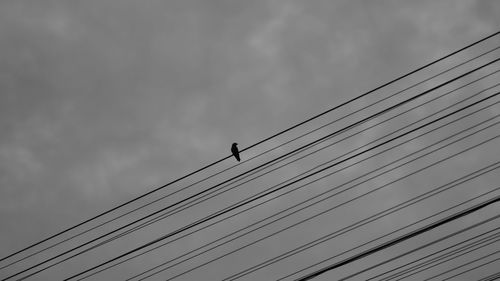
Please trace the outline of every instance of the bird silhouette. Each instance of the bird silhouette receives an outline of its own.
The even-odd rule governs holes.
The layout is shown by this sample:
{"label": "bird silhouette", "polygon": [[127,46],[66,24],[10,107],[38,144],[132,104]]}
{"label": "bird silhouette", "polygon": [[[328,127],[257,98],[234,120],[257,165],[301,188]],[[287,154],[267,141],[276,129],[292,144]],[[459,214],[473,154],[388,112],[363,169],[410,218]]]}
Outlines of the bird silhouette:
{"label": "bird silhouette", "polygon": [[239,163],[240,161],[239,150],[237,146],[237,143],[233,143],[231,147],[231,151],[233,155],[236,159]]}

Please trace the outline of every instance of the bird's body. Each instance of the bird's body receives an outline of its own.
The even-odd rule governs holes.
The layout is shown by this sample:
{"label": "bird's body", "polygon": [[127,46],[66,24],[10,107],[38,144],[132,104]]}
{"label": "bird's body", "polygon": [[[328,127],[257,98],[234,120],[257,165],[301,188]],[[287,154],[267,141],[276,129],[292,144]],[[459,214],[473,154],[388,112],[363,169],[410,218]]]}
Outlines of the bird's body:
{"label": "bird's body", "polygon": [[237,143],[233,143],[231,147],[231,151],[233,155],[236,159],[239,163],[240,161],[239,150],[237,146]]}

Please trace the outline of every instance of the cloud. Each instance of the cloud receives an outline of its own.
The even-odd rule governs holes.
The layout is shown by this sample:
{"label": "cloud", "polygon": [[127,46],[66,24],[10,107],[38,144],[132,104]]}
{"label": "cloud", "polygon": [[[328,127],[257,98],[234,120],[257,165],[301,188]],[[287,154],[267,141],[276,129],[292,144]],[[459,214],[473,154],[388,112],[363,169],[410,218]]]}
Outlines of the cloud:
{"label": "cloud", "polygon": [[[151,189],[229,154],[229,146],[234,140],[244,147],[329,108],[493,31],[498,20],[494,12],[498,7],[495,1],[430,0],[426,1],[384,1],[322,0],[300,1],[196,0],[167,1],[157,0],[115,0],[63,1],[19,0],[0,3],[0,37],[4,43],[0,48],[0,183],[0,196],[4,221],[13,226],[6,234],[1,231],[3,248],[10,247],[11,241],[21,244],[83,216],[108,208],[110,204]],[[361,145],[393,128],[380,126],[307,160],[269,177],[273,181],[292,176],[306,167],[345,151],[353,144]],[[408,182],[398,187],[380,206],[395,202],[417,190],[416,186],[465,171],[468,158],[464,157],[439,174]],[[375,96],[351,105],[345,111],[326,116],[242,154],[247,158],[375,100]],[[267,187],[259,182],[250,184],[222,200],[208,201],[218,207],[237,199],[238,195]],[[327,183],[304,191],[302,195],[323,190],[365,169],[350,169],[348,173],[329,179]],[[210,239],[234,226],[227,224],[200,238],[196,237],[182,245],[186,248]],[[257,211],[260,216],[287,206],[293,199],[283,197]],[[482,151],[469,157],[476,164],[496,157],[493,152]],[[316,228],[290,234],[305,240],[319,233]],[[38,225],[15,223],[22,213],[38,221]],[[327,127],[320,133],[326,134],[349,123],[351,118]],[[274,254],[290,245],[284,240],[268,248]],[[359,216],[369,214],[372,210],[359,204],[352,207]],[[327,232],[332,228],[326,215],[319,230]],[[424,141],[404,147],[408,152],[428,142]],[[153,229],[147,234],[154,237],[165,229]],[[282,154],[292,149],[293,144],[278,150]],[[238,267],[248,263],[250,259],[243,257]],[[413,218],[421,214],[417,210],[406,217]],[[433,111],[434,107],[425,107],[420,113]],[[374,167],[387,159],[366,164]],[[241,219],[245,223],[254,217],[248,216]],[[350,218],[342,217],[341,223],[347,223]],[[169,221],[180,225],[180,218]],[[296,143],[304,144],[311,136]],[[137,268],[144,268],[144,264],[137,262]],[[402,168],[394,174],[405,174]]]}

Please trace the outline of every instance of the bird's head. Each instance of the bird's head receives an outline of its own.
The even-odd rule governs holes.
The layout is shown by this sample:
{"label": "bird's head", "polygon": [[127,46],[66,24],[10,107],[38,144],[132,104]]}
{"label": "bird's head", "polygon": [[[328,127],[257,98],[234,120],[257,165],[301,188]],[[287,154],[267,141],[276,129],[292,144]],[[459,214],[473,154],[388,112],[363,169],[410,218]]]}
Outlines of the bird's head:
{"label": "bird's head", "polygon": [[232,143],[232,146],[237,146],[237,143]]}

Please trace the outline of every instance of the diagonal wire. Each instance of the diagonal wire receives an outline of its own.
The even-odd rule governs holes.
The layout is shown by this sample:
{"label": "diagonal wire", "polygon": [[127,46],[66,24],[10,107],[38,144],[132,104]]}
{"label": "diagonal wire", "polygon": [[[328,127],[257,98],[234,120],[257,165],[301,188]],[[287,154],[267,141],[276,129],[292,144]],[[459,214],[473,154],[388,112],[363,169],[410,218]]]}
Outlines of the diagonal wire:
{"label": "diagonal wire", "polygon": [[[473,260],[469,262],[460,265],[439,274],[431,277],[424,280],[425,281],[431,280],[435,278],[451,272],[475,262],[482,260],[497,254],[500,253],[500,250],[497,250],[497,251]],[[449,280],[460,275],[464,274],[479,268],[500,260],[500,257],[490,261],[461,272],[452,276],[449,277],[441,280],[442,281]]]}
{"label": "diagonal wire", "polygon": [[[500,233],[494,233],[477,241],[475,241],[465,246],[456,249],[452,249],[460,245],[471,241],[500,229],[498,226],[497,228],[493,229],[447,247],[410,262],[367,279],[367,281],[375,279],[383,275],[399,270],[412,264],[416,264],[413,266],[381,279],[378,281],[387,280],[391,280],[405,274],[433,263],[436,264],[421,271],[427,270],[432,267],[437,266],[436,262],[471,248],[472,247],[488,242],[495,238],[500,237]],[[443,241],[463,232],[463,228],[461,230],[438,239],[401,254],[397,256],[350,275],[339,280],[345,280],[350,279],[358,275],[408,255],[425,248]],[[441,253],[451,249],[453,250],[425,261],[424,260]],[[404,278],[419,273],[415,272],[410,275],[406,275]],[[493,242],[499,241],[498,239]],[[423,261],[419,264],[416,263]]]}
{"label": "diagonal wire", "polygon": [[[378,170],[380,170],[397,162],[405,158],[415,154],[428,148],[440,142],[444,141],[453,137],[461,133],[470,129],[472,129],[468,128],[459,132],[440,141],[434,144],[421,149],[406,156],[400,158],[374,170],[374,171],[367,173],[341,185],[317,195],[307,200],[286,209],[281,211],[278,213],[245,227],[245,229],[273,217],[285,212],[309,201],[341,187]],[[391,171],[409,163],[423,157],[440,149],[446,146],[444,146],[439,148],[417,158],[395,167],[389,170],[372,177],[364,181],[357,184],[349,189],[368,181],[383,174]],[[264,225],[258,228],[259,229],[264,227],[279,220],[291,215],[309,207],[313,205],[321,202],[334,196],[340,193],[336,193],[321,200],[303,207],[302,208]],[[334,172],[335,173],[348,168],[360,162],[373,157],[397,146],[401,145],[419,137],[423,135],[432,132],[430,131],[423,134],[408,140],[402,143],[385,150],[362,160]],[[237,231],[223,237],[209,244],[217,242],[225,238],[243,230],[243,229]],[[258,229],[256,229],[251,231],[237,237],[217,246],[216,247],[232,241],[240,237]],[[474,133],[453,142],[447,145],[447,146],[463,139],[476,133]],[[480,123],[475,125],[476,126],[491,120],[496,117],[493,117]],[[259,204],[259,205],[267,202],[276,198],[269,199]],[[287,192],[287,193],[295,190],[304,186],[303,185]],[[432,130],[433,131],[447,125],[451,123],[449,123]],[[192,232],[178,238],[182,238],[195,232]],[[498,122],[492,125],[491,125],[486,128],[482,129],[483,130],[497,124]],[[326,177],[334,173],[331,173],[325,176]],[[166,243],[159,246],[158,247],[166,245]],[[168,242],[169,243],[178,239]],[[287,194],[285,193],[280,195]],[[454,121],[458,121],[458,119]],[[341,191],[343,192],[347,190]],[[243,210],[245,211],[249,209]],[[212,224],[207,226],[211,226]],[[157,247],[153,248],[156,249]]]}
{"label": "diagonal wire", "polygon": [[[107,264],[123,257],[131,253],[144,248],[158,241],[172,236],[185,230],[186,229],[203,222],[207,221],[216,216],[220,215],[220,212],[225,213],[248,203],[248,202],[242,202],[227,208],[219,212],[214,213],[211,215],[203,219],[186,226],[176,231],[170,233],[151,242],[133,250],[105,262],[104,264]],[[310,177],[310,176],[318,173],[347,160],[351,158],[356,157],[364,152],[361,152],[357,154],[334,164],[324,168],[306,177]],[[96,266],[69,278],[72,278],[83,274],[102,266],[102,264]],[[464,109],[463,108],[435,120],[427,124],[436,122],[453,114]],[[273,190],[265,193],[255,198],[249,199],[252,201],[263,197],[277,190]],[[369,149],[373,149],[383,145],[397,138],[402,137],[400,136],[380,144]],[[485,100],[490,98],[500,93],[497,93],[489,97],[483,99],[468,106],[471,106],[484,100]],[[302,179],[299,179],[277,189],[278,190],[295,183]],[[404,134],[406,134],[419,129],[425,126],[427,126],[423,125]]]}
{"label": "diagonal wire", "polygon": [[[279,188],[278,189],[269,191],[257,197],[249,199],[240,203],[237,203],[224,209],[214,213],[206,217],[167,234],[161,237],[143,245],[100,264],[79,273],[70,277],[67,280],[77,277],[114,261],[151,245],[155,244],[160,241],[182,232],[188,229],[208,221],[216,217],[231,211],[247,204],[270,194],[302,180],[305,178],[312,176],[339,164],[356,157],[366,152],[366,151],[374,149],[412,132],[426,126],[425,124],[404,134],[382,143],[362,152],[356,154],[348,158],[335,163],[319,170],[305,177],[298,179]],[[483,101],[500,94],[499,92],[488,97],[484,98],[465,107],[448,114],[429,123],[426,125],[436,122],[458,112]],[[31,275],[36,274],[36,272],[31,274]],[[401,102],[405,104],[405,101]]]}
{"label": "diagonal wire", "polygon": [[[189,233],[175,239],[166,243],[157,246],[151,250],[157,249],[158,248],[194,233],[237,215],[250,209],[258,206],[303,187],[302,185],[298,187],[277,196],[266,200],[256,205],[250,207],[237,213],[216,222],[210,224],[202,228]],[[342,170],[346,169],[356,164],[366,160],[393,148],[401,145],[424,135],[448,125],[452,123],[460,120],[475,113],[485,109],[498,103],[498,102],[487,106],[445,124],[425,133],[410,139],[402,143],[385,150],[348,166],[341,169]],[[315,198],[316,198],[328,192],[325,192],[296,205],[286,209],[265,219],[258,222],[252,224],[244,228],[223,237],[209,244],[215,243],[225,238],[243,230],[259,223],[272,217],[280,214],[295,207]],[[417,153],[426,149],[431,146],[426,147],[421,149],[408,155],[383,166],[371,172],[372,173],[399,161],[404,158]],[[91,276],[98,273],[122,263],[143,254],[139,254],[122,261],[114,265],[107,267],[88,276]],[[471,129],[469,128],[460,132],[448,137],[440,142],[451,138],[465,131]],[[493,117],[480,123],[474,126],[478,126],[482,124],[495,118]],[[349,183],[358,179],[368,174],[366,174],[348,182]],[[329,198],[327,198],[315,203],[316,204]],[[384,172],[385,174],[391,170]],[[306,206],[300,210],[307,208]],[[338,169],[335,173],[340,171]],[[249,234],[248,232],[243,235]],[[230,242],[228,241],[222,244]],[[390,169],[392,170],[396,168]],[[332,174],[326,175],[328,176]],[[261,226],[260,228],[265,226]],[[241,235],[237,237],[241,237]]]}
{"label": "diagonal wire", "polygon": [[[461,117],[460,118],[439,127],[418,136],[408,140],[398,145],[399,146],[421,136],[429,133],[445,126],[449,124],[457,121],[468,116],[486,108],[496,104],[496,103],[493,104],[486,107]],[[223,219],[224,220],[225,220],[236,215],[248,210],[252,208],[254,208],[267,202],[275,199],[279,197],[301,188],[303,186],[299,186],[299,187],[293,189],[273,198],[266,200],[265,201],[258,204],[250,207],[231,216]],[[326,192],[320,194],[301,203],[289,208],[274,215],[263,220],[266,220],[281,213],[290,209],[306,202],[326,193]],[[184,234],[181,238],[180,236],[179,239],[198,231],[213,225],[214,224],[219,222],[223,220],[221,220],[206,226],[202,228],[185,235]],[[209,244],[211,244],[217,242],[242,230],[239,230],[223,237]],[[383,166],[371,172],[370,173],[374,172],[374,171],[379,170],[402,159],[402,158],[399,159]],[[407,157],[425,149],[429,147],[431,146],[429,146],[404,157]],[[448,139],[460,133],[461,133],[466,130],[464,130],[447,138],[445,139]],[[363,161],[367,159],[371,158],[381,153],[376,154],[362,160]],[[254,223],[246,228],[250,227],[263,221],[262,219],[261,221]],[[360,162],[362,161],[357,162],[342,169],[342,170],[347,168]],[[351,182],[355,180],[364,176],[365,175],[363,175],[349,182]],[[490,120],[496,117],[493,117],[483,122],[482,123]],[[178,239],[176,239],[172,241],[167,242],[170,243],[177,240]],[[160,247],[167,244],[163,244],[159,246],[157,246]],[[131,258],[128,259],[123,261],[125,261],[132,259]],[[318,201],[314,204],[319,203]],[[393,146],[391,149],[394,148]],[[157,247],[154,248],[155,250]],[[132,257],[133,258],[137,256]],[[479,125],[481,124],[476,124]],[[440,140],[443,141],[445,140]]]}
{"label": "diagonal wire", "polygon": [[[436,119],[435,121],[439,120],[440,119]],[[443,115],[443,117],[444,117],[444,116]]]}
{"label": "diagonal wire", "polygon": [[[208,262],[206,262],[188,271],[181,274],[181,275],[186,273],[190,271],[194,270],[214,261],[219,259],[232,253],[241,249],[242,248],[237,249],[217,258],[213,259]],[[421,169],[417,171],[418,172],[424,169],[426,169],[432,166],[440,163],[448,159],[466,151],[467,150],[465,150],[458,153],[441,160],[441,161],[436,162],[431,165]],[[361,197],[367,194],[376,191],[374,190],[373,190],[341,204],[334,207],[332,209],[348,203]],[[246,247],[250,245],[254,244],[263,240],[270,236],[276,234],[274,233],[265,237],[242,247]],[[499,137],[500,137],[500,135],[495,137],[494,137],[482,143],[475,146],[474,147],[476,147]],[[287,229],[293,227],[302,222],[300,222],[288,227]],[[316,216],[321,215],[319,214],[325,213],[323,212],[321,213],[314,216]],[[288,254],[293,251],[288,252],[283,255]],[[179,277],[180,275],[178,275],[173,278]],[[472,149],[473,147],[470,147],[468,150]],[[265,263],[263,263],[262,263],[257,266],[259,266]],[[235,276],[232,276],[227,279],[229,279]],[[286,229],[284,229],[280,231],[282,231],[286,230]],[[266,263],[270,261],[269,260],[265,262]],[[326,212],[330,210],[328,210],[324,211]],[[416,172],[412,173],[412,174],[416,173]],[[294,251],[296,250],[298,249],[294,249]],[[275,260],[273,263],[276,262]],[[280,260],[282,259],[281,257]]]}
{"label": "diagonal wire", "polygon": [[[473,240],[479,237],[497,230],[500,229],[500,227],[498,227],[489,231],[478,235],[443,249],[402,265],[369,278],[366,281],[373,280],[389,273],[394,272],[410,265],[426,259],[432,256],[437,254],[448,250],[455,247],[460,244]],[[350,275],[341,279],[342,280],[346,280],[368,271],[377,267],[395,260],[424,248],[442,241],[456,235],[454,233],[444,237],[412,250],[404,253],[398,256],[372,266],[363,270]],[[393,279],[397,277],[407,273],[414,269],[408,268],[398,273],[387,276],[379,280],[380,281]],[[455,233],[462,233],[464,229],[458,231]]]}
{"label": "diagonal wire", "polygon": [[[126,232],[129,233],[159,221],[176,214],[186,209],[206,201],[225,192],[236,188],[255,179],[268,174],[276,170],[316,153],[341,142],[347,139],[360,134],[366,131],[382,124],[398,117],[414,109],[436,100],[473,83],[484,78],[484,76],[480,78],[448,92],[402,112],[383,121],[377,123],[357,132],[332,143],[327,145],[307,154],[279,166],[251,179],[231,187],[226,190],[213,195],[216,192],[230,185],[225,185],[216,189],[209,193],[186,204],[150,220],[134,227]],[[437,114],[445,110],[468,100],[484,92],[500,85],[500,82],[492,86],[484,89],[479,92],[460,101],[448,106],[433,114],[405,126],[403,129],[408,127]],[[338,157],[299,174],[279,184],[284,183],[307,173],[339,158],[349,154],[351,151]],[[359,149],[395,133],[400,130],[397,130],[393,132],[366,144],[358,148]],[[485,76],[488,76],[500,72],[500,70],[497,70]]]}
{"label": "diagonal wire", "polygon": [[[323,236],[313,241],[296,248],[285,253],[279,256],[266,261],[259,264],[227,278],[224,280],[234,280],[257,270],[275,263],[281,260],[289,257],[324,242],[341,235],[347,232],[347,231],[339,233],[339,232],[345,230],[343,229],[333,233]],[[466,151],[462,151],[458,153],[434,163],[431,165],[405,176],[406,177],[410,176],[416,173],[435,165]],[[352,199],[334,207],[333,208],[346,204],[361,197],[374,192],[388,185],[388,184],[380,187],[374,190],[370,191]],[[488,140],[489,141],[500,137],[500,135]],[[363,223],[363,225],[371,222],[371,221]],[[315,215],[316,216],[322,214],[322,213]],[[396,181],[388,183],[391,184]],[[336,234],[335,237],[331,235]],[[325,212],[329,211],[328,208]],[[400,180],[399,178],[395,181]],[[311,266],[315,266],[316,264]]]}
{"label": "diagonal wire", "polygon": [[[172,212],[168,212],[170,213],[164,214],[159,217],[143,223],[123,233],[108,239],[95,246],[99,246],[112,241],[118,238],[123,236],[159,221],[173,214]],[[403,114],[413,109],[424,104],[421,104],[388,119],[371,126],[361,131],[356,133],[349,136],[306,155],[298,159],[300,159],[313,153],[315,153],[330,146],[360,133],[364,131],[374,127]],[[309,172],[317,168],[342,157],[348,154],[361,148],[366,147],[373,143],[390,135],[396,132],[396,131],[374,141],[372,141],[356,149],[342,155],[334,159],[317,166],[309,170],[291,178],[284,182],[280,183],[281,184],[291,180]],[[222,219],[225,220],[236,215],[253,208],[284,195],[290,193],[291,191],[284,193],[253,206],[250,207],[229,217]],[[498,83],[493,86],[483,90],[467,98],[449,106],[440,111],[450,108],[483,92],[495,87],[500,84]],[[415,124],[436,114],[440,112],[435,113],[410,124],[399,130],[401,130]],[[446,125],[459,120],[466,117],[479,111],[478,109],[477,111],[473,112],[461,117],[458,119],[448,123]],[[217,223],[221,221],[221,220],[194,231],[196,232],[200,230],[204,229]],[[440,127],[426,133],[426,134],[431,132],[442,127],[441,125]],[[371,158],[379,154],[378,153],[364,160]],[[437,97],[438,98],[442,97],[451,92],[449,92],[441,96]],[[193,233],[193,232],[188,234],[181,237],[182,238]],[[490,105],[486,107],[492,106],[498,103],[498,102]],[[414,139],[413,137],[412,139],[405,141],[405,143],[409,141]],[[177,239],[174,240],[167,243],[170,243],[177,240]],[[292,190],[293,191],[299,189],[296,188]],[[174,214],[175,214],[179,211],[176,210]],[[126,261],[131,259],[131,258],[124,260]],[[290,162],[286,164],[285,165],[289,164]],[[479,110],[483,110],[483,108]],[[208,198],[204,200],[208,200]],[[97,272],[101,272],[101,270]]]}
{"label": "diagonal wire", "polygon": [[492,281],[500,278],[500,272],[496,272],[498,273],[495,273],[485,277],[478,280],[476,281]]}
{"label": "diagonal wire", "polygon": [[[343,255],[354,250],[359,249],[376,241],[378,241],[402,230],[406,229],[419,223],[442,214],[446,212],[471,202],[475,200],[490,194],[500,189],[500,186],[482,194],[469,199],[463,202],[436,213],[432,215],[407,225],[399,228],[377,238],[371,240],[362,244],[331,257],[329,260]],[[296,274],[320,264],[325,261],[323,261],[314,264],[303,269],[283,277],[277,280],[283,280]],[[498,216],[486,220],[487,223],[499,217]],[[468,231],[466,230],[470,229],[476,226],[475,225],[463,229],[463,231]]]}
{"label": "diagonal wire", "polygon": [[454,214],[416,230],[372,248],[362,252],[356,255],[331,265],[327,266],[300,278],[296,279],[296,281],[303,281],[308,280],[314,278],[331,270],[342,266],[350,263],[384,249],[391,246],[395,245],[426,232],[450,222],[477,211],[500,201],[500,195],[486,201],[469,208],[458,213]]}
{"label": "diagonal wire", "polygon": [[[397,279],[397,281],[402,280],[409,277],[437,266],[467,254],[485,247],[500,241],[499,235],[497,234],[487,239],[481,243],[469,245],[469,247],[463,247],[462,251],[453,252],[449,254],[445,254],[439,257],[437,257],[420,265],[416,266],[410,270],[410,273],[405,276],[401,278]],[[416,270],[423,267],[426,267],[415,272],[411,272],[412,271]],[[407,273],[406,271],[403,275]]]}
{"label": "diagonal wire", "polygon": [[[241,149],[242,152],[250,149],[298,127],[353,102],[396,82],[401,80],[450,57],[483,42],[500,34],[500,30],[452,52],[440,58],[430,62],[377,87],[340,104],[311,117],[288,128],[263,139],[245,148]],[[96,215],[77,224],[67,228],[59,232],[8,255],[0,259],[0,262],[19,254],[72,230],[115,211],[121,208],[173,184],[207,169],[231,157],[231,154],[225,157],[187,174],[168,183],[143,194]]]}
{"label": "diagonal wire", "polygon": [[[380,115],[390,111],[409,102],[418,98],[434,90],[468,75],[482,68],[492,64],[500,60],[500,57],[487,63],[483,65],[458,76],[439,85],[434,87],[408,99],[403,101],[372,115],[339,130],[312,142],[313,143],[319,142],[321,140],[331,136],[336,135],[345,131],[368,121]],[[51,258],[29,268],[8,277],[9,278],[14,277],[38,266],[68,253],[74,250],[82,247],[112,233],[116,232],[137,222],[137,220],[122,227],[108,233],[102,236],[80,245],[72,249],[61,254]],[[140,219],[139,221],[145,218],[149,217],[176,205],[177,205],[191,198],[208,191],[215,187],[212,187],[192,196],[180,201]],[[308,146],[312,143],[305,145]],[[230,181],[228,180],[222,183]],[[226,210],[222,210],[223,213]]]}

